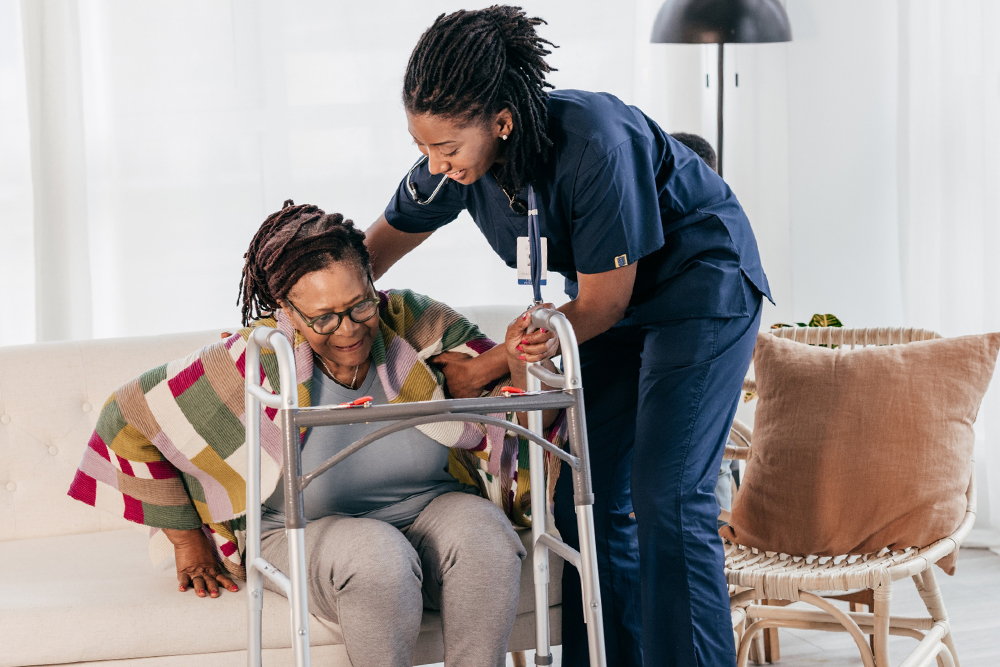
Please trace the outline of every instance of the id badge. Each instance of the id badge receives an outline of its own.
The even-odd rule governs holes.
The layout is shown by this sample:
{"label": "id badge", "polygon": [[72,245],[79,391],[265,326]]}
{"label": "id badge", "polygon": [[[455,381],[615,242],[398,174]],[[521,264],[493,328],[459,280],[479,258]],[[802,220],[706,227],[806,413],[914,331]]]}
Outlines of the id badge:
{"label": "id badge", "polygon": [[[531,285],[531,269],[529,257],[529,237],[517,237],[517,276],[519,285]],[[547,237],[540,237],[541,257],[541,276],[540,285],[546,285],[547,267]]]}

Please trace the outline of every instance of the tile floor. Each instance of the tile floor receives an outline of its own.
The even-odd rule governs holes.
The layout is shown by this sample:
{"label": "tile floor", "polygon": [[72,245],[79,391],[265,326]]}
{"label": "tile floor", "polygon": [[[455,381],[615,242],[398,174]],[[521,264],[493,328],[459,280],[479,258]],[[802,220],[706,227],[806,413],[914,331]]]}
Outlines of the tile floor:
{"label": "tile floor", "polygon": [[[1000,555],[985,549],[962,549],[956,575],[950,578],[939,570],[935,572],[950,616],[962,667],[1000,667]],[[832,665],[840,667],[859,667],[863,664],[852,641],[846,634],[782,629],[780,633],[780,660],[776,664],[786,667],[809,667]],[[913,586],[908,580],[896,583],[893,592],[893,611],[903,614],[916,614],[926,612]],[[894,665],[902,661],[915,642],[906,637],[890,637],[890,654]],[[558,647],[553,650],[556,666],[560,665]],[[533,665],[533,655],[529,652],[526,663]]]}

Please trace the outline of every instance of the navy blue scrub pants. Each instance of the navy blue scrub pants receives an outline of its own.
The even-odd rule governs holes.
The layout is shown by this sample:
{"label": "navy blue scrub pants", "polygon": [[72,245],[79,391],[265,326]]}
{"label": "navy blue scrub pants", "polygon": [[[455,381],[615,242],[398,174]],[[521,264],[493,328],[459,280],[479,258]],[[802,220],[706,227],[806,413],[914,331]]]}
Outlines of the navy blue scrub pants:
{"label": "navy blue scrub pants", "polygon": [[[581,345],[585,402],[595,499],[594,517],[608,666],[687,667],[728,667],[736,661],[721,539],[717,532],[719,508],[714,493],[726,441],[759,329],[761,296],[747,283],[749,316],[729,319],[693,319],[616,327]],[[563,666],[571,667],[590,665],[578,574],[573,566],[564,567],[562,613]],[[575,547],[579,546],[570,474],[563,470],[556,487],[555,522],[565,541]]]}

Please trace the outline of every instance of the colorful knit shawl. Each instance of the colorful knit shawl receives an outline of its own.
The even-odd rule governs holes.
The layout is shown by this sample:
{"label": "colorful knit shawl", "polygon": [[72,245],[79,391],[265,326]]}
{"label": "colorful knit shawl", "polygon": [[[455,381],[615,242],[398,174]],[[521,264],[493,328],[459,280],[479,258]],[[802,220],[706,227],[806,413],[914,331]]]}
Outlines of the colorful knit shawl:
{"label": "colorful knit shawl", "polygon": [[[154,564],[173,554],[172,546],[160,529],[202,529],[210,537],[224,566],[233,574],[244,577],[243,558],[245,530],[245,476],[246,466],[244,377],[246,345],[251,331],[258,326],[276,327],[293,343],[300,406],[310,406],[314,355],[307,341],[280,310],[275,318],[262,319],[222,341],[208,346],[184,358],[156,367],[120,387],[105,403],[68,495],[78,500],[151,528],[150,554]],[[372,358],[390,403],[445,399],[443,374],[426,360],[447,350],[476,356],[495,346],[478,328],[451,308],[408,290],[380,292],[379,330],[372,348]],[[516,525],[530,526],[527,442],[493,426],[448,422],[417,427],[428,436],[450,448],[449,472],[462,482],[478,487],[483,495],[501,507]],[[282,446],[274,408],[264,407],[261,420],[261,498],[270,497],[282,474]],[[263,387],[274,394],[280,386],[275,353],[263,349],[260,362]],[[561,418],[548,435],[560,445],[564,432]],[[499,395],[502,381],[483,394]],[[557,459],[545,467],[557,472]]]}

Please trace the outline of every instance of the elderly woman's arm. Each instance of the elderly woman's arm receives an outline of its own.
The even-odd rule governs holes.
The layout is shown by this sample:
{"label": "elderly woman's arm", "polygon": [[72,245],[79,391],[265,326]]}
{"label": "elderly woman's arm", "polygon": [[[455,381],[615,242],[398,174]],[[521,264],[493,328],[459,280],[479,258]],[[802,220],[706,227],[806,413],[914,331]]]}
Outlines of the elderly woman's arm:
{"label": "elderly woman's arm", "polygon": [[234,593],[239,589],[228,576],[220,564],[206,535],[201,529],[182,530],[172,529],[161,529],[174,547],[179,590],[183,592],[191,585],[199,597],[206,597],[206,587],[208,596],[214,598],[219,596],[219,583]]}

